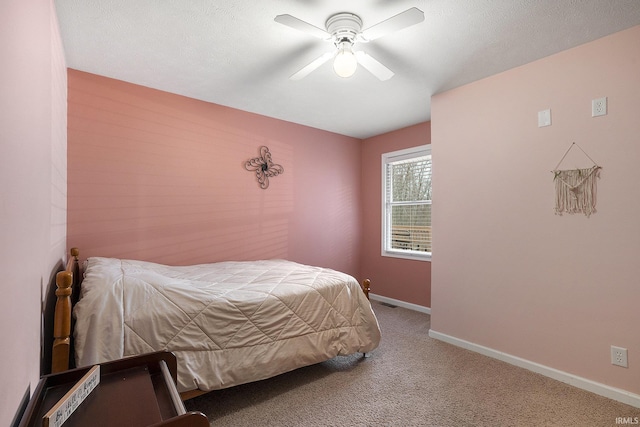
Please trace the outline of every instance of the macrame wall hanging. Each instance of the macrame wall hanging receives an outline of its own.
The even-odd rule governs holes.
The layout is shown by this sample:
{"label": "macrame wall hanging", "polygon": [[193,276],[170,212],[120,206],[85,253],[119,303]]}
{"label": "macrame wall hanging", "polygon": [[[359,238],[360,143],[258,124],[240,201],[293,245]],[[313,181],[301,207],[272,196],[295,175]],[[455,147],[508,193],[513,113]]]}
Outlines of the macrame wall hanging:
{"label": "macrame wall hanging", "polygon": [[260,156],[249,160],[245,162],[245,168],[250,171],[254,171],[260,188],[265,189],[269,187],[269,177],[274,177],[284,172],[284,169],[281,165],[273,163],[270,151],[267,146],[261,146],[259,150]]}
{"label": "macrame wall hanging", "polygon": [[[577,144],[574,141],[551,173],[554,173],[555,191],[555,214],[560,215],[566,213],[570,214],[581,213],[588,217],[592,214],[596,212],[597,192],[597,179],[599,178],[601,167]],[[574,146],[578,147],[594,165],[589,168],[566,170],[559,170],[560,165],[570,151]]]}

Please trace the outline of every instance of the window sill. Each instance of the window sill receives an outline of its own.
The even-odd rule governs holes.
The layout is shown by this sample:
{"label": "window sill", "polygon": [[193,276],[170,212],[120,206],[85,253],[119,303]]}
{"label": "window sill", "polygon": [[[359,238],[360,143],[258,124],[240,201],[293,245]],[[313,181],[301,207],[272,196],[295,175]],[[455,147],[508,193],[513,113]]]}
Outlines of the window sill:
{"label": "window sill", "polygon": [[410,260],[421,261],[426,261],[431,262],[431,253],[426,254],[406,251],[387,251],[383,250],[381,255],[385,257],[390,257]]}

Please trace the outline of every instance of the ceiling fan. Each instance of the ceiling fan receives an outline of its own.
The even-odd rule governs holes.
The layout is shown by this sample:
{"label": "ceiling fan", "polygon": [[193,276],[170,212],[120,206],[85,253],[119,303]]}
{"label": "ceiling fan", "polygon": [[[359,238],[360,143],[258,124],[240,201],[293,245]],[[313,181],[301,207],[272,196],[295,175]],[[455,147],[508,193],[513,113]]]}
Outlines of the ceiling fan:
{"label": "ceiling fan", "polygon": [[425,14],[420,10],[414,7],[389,18],[362,31],[362,19],[353,13],[345,12],[335,14],[329,17],[325,23],[326,31],[320,28],[287,14],[279,15],[273,19],[277,22],[334,44],[336,49],[322,55],[289,77],[293,80],[300,80],[329,60],[334,57],[333,69],[341,77],[349,77],[354,74],[359,64],[382,81],[390,79],[394,74],[391,70],[362,50],[354,52],[353,47],[356,42],[366,43],[388,34],[422,22]]}

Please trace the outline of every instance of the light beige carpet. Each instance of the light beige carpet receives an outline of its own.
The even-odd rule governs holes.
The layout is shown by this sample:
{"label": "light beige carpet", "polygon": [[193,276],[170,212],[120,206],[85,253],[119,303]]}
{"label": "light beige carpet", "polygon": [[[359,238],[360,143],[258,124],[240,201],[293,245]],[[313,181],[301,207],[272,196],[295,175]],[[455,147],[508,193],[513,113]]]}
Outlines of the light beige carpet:
{"label": "light beige carpet", "polygon": [[339,357],[320,364],[304,368],[267,380],[209,393],[186,402],[187,410],[197,410],[207,414],[212,426],[294,426],[298,427],[313,426],[556,426],[602,427],[620,425],[616,418],[640,417],[640,409],[605,398],[494,359],[435,340],[428,336],[430,316],[402,308],[393,308],[373,302],[383,334],[381,345],[366,360],[360,356]]}

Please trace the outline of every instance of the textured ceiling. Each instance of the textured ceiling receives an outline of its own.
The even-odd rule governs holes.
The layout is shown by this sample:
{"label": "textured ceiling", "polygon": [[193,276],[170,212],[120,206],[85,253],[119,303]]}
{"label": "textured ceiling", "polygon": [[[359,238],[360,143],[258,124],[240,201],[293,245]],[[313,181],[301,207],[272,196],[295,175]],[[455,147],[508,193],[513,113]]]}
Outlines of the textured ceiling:
{"label": "textured ceiling", "polygon": [[[365,138],[429,120],[431,95],[529,62],[624,29],[640,24],[640,0],[634,0],[337,0],[55,0],[68,67],[349,136]],[[289,14],[323,29],[327,18],[337,12],[351,12],[360,16],[367,28],[411,7],[417,7],[425,13],[425,21],[356,47],[367,52],[396,73],[390,80],[380,81],[361,67],[348,80],[335,76],[329,61],[300,81],[291,81],[287,77],[332,48],[331,44],[273,21],[276,15]]]}

